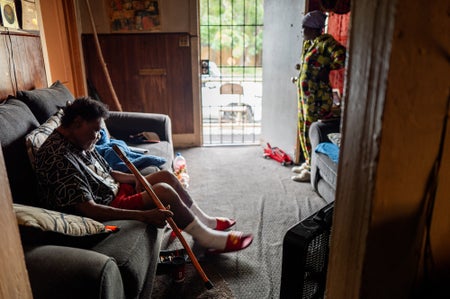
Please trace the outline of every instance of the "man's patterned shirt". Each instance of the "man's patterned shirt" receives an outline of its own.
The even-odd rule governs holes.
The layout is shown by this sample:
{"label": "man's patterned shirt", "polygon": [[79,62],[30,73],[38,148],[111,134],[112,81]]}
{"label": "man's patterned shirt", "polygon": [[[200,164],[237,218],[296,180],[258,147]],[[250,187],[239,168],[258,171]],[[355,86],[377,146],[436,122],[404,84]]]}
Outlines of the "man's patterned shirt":
{"label": "man's patterned shirt", "polygon": [[58,210],[67,210],[71,211],[75,204],[91,200],[93,200],[97,203],[107,205],[113,200],[118,189],[118,183],[114,180],[110,174],[111,168],[105,160],[100,156],[96,150],[90,151],[85,151],[75,146],[56,130],[47,138],[47,139],[38,151],[36,155],[36,171],[41,202],[45,207]]}

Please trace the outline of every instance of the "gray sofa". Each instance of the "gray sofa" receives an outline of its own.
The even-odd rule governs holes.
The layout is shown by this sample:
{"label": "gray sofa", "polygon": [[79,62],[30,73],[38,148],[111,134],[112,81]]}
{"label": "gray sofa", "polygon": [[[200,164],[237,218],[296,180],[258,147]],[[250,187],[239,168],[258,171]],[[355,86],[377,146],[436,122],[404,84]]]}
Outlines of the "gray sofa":
{"label": "gray sofa", "polygon": [[[150,298],[159,257],[162,233],[154,227],[137,221],[112,221],[105,224],[116,225],[120,228],[118,232],[96,236],[69,237],[65,236],[58,237],[54,234],[42,233],[24,230],[19,226],[28,272],[34,298]],[[33,94],[17,93],[20,99],[11,98],[0,105],[0,139],[8,176],[13,202],[26,205],[36,205],[36,180],[27,153],[25,142],[25,135],[36,128],[62,106],[71,95],[56,83],[43,91],[44,104],[41,96],[33,99]],[[151,144],[141,144],[133,146],[148,148],[150,154],[166,158],[167,162],[159,168],[170,168],[173,157],[173,149],[170,117],[160,114],[113,112],[105,124],[113,137],[125,139],[129,136],[144,131],[149,131],[157,133],[162,142]],[[157,170],[153,165],[142,171],[146,173]],[[62,90],[62,98],[58,93]],[[48,100],[48,93],[52,94]]]}
{"label": "gray sofa", "polygon": [[311,184],[317,193],[328,202],[334,201],[336,188],[337,176],[337,171],[338,165],[334,162],[325,154],[315,152],[314,150],[319,143],[326,142],[331,142],[327,135],[331,133],[335,133],[340,132],[340,118],[336,119],[332,119],[324,121],[313,122],[310,127],[309,134],[312,149],[311,160]]}

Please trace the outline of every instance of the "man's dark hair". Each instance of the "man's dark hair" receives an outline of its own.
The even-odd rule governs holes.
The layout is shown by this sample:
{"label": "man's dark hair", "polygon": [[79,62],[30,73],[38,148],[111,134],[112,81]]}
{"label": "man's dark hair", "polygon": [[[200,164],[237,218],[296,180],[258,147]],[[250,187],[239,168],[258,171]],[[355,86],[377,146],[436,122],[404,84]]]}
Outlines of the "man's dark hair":
{"label": "man's dark hair", "polygon": [[91,121],[100,118],[106,119],[109,115],[108,109],[106,105],[98,101],[92,99],[88,97],[82,97],[75,99],[75,101],[64,108],[64,113],[61,119],[61,125],[64,127],[69,127],[74,121],[78,116],[87,121]]}

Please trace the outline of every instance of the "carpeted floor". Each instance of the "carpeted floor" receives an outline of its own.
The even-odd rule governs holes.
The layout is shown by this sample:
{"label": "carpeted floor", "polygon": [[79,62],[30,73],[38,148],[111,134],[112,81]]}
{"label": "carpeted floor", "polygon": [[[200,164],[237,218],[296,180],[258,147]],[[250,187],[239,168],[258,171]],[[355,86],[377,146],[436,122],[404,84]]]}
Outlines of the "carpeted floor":
{"label": "carpeted floor", "polygon": [[[245,250],[239,252],[224,254],[212,257],[203,255],[203,249],[193,245],[193,249],[207,275],[216,287],[207,291],[192,265],[188,264],[186,268],[186,280],[180,284],[172,283],[169,275],[158,275],[152,298],[233,298],[241,299],[253,298],[278,298],[281,277],[282,243],[285,232],[292,226],[326,205],[326,201],[316,194],[309,183],[299,183],[291,180],[291,166],[284,167],[274,160],[263,159],[263,149],[259,146],[244,146],[242,147],[202,147],[179,150],[187,161],[190,178],[190,192],[199,205],[210,215],[231,217],[237,219],[237,224],[233,229],[253,233],[255,238],[252,245]],[[168,229],[163,244],[166,249],[182,248],[178,240],[172,240]]]}

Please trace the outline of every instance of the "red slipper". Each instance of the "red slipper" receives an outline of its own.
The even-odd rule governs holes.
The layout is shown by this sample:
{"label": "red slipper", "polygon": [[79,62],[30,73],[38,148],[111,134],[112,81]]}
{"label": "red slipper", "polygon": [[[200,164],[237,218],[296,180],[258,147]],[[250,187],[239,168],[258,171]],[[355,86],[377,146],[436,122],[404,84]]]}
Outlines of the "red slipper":
{"label": "red slipper", "polygon": [[209,254],[218,254],[238,251],[246,248],[252,243],[253,239],[253,235],[251,234],[244,234],[241,232],[233,231],[229,233],[226,243],[225,249],[221,250],[217,249],[208,249],[206,253]]}
{"label": "red slipper", "polygon": [[215,230],[222,231],[224,231],[228,229],[236,224],[236,220],[227,218],[217,217],[216,220],[216,226]]}

